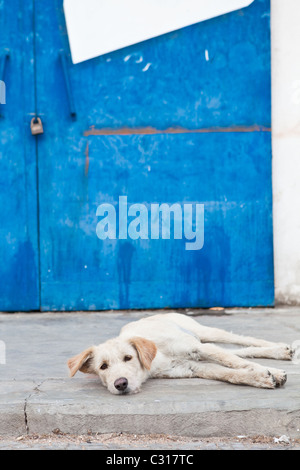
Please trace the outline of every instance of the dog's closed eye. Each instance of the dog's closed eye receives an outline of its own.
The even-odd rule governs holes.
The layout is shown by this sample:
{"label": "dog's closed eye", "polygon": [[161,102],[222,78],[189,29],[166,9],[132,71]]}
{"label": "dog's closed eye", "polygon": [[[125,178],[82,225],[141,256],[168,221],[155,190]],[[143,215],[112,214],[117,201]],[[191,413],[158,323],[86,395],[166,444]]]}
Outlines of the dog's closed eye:
{"label": "dog's closed eye", "polygon": [[127,362],[131,360],[132,358],[133,357],[129,355],[125,355],[124,358],[124,362]]}

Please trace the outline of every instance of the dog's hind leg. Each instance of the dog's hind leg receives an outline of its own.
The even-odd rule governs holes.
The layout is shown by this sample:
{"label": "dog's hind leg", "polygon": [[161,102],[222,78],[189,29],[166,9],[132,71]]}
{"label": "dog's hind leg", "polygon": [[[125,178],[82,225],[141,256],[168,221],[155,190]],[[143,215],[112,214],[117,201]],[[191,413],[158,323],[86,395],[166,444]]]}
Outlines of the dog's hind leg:
{"label": "dog's hind leg", "polygon": [[289,346],[282,343],[277,343],[255,338],[250,336],[244,336],[232,333],[222,329],[204,326],[199,323],[194,319],[181,314],[169,314],[168,317],[174,321],[179,326],[184,329],[189,331],[199,338],[202,343],[213,343],[234,344],[249,347],[268,347],[283,346],[287,347]]}
{"label": "dog's hind leg", "polygon": [[242,358],[263,358],[281,360],[292,360],[293,356],[293,350],[288,346],[282,345],[277,345],[272,347],[249,347],[241,349],[232,350],[236,355]]}
{"label": "dog's hind leg", "polygon": [[199,325],[198,334],[200,339],[202,343],[215,343],[232,344],[249,347],[263,347],[268,348],[282,346],[288,347],[289,346],[282,343],[277,343],[268,341],[261,339],[256,338],[249,336],[244,336],[232,333],[221,329],[208,327],[204,327]]}

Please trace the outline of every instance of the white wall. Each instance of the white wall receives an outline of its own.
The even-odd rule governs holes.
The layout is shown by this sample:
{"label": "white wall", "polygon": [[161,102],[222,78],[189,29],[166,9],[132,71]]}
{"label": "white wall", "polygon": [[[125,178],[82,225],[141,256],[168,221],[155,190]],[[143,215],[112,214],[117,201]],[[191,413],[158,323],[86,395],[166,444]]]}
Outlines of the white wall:
{"label": "white wall", "polygon": [[300,304],[300,0],[271,0],[272,7],[271,16],[272,40],[272,116],[273,138],[273,174],[274,230],[275,284],[276,303]]}

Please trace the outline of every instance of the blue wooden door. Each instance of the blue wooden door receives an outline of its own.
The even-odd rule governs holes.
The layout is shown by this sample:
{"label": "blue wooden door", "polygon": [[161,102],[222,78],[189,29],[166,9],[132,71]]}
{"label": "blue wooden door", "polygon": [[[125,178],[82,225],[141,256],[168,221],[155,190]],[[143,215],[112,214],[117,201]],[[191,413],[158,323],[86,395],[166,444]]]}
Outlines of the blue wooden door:
{"label": "blue wooden door", "polygon": [[[37,170],[36,191],[31,190],[30,202],[38,193],[39,215],[34,208],[28,211],[35,239],[39,238],[40,309],[45,310],[89,310],[102,309],[273,305],[274,295],[272,228],[270,55],[270,0],[256,0],[249,8],[177,31],[77,65],[72,65],[62,8],[62,0],[35,2],[36,45],[35,50],[37,111],[43,121],[45,134],[34,139],[36,146],[30,140],[25,150],[31,159],[25,171]],[[184,209],[184,204],[204,204],[204,247],[198,250],[186,250],[186,239],[125,238],[100,240],[96,233],[98,223],[97,208],[103,204],[110,204],[119,214],[119,197],[127,197],[128,204],[143,204],[150,212],[151,204],[177,204]]]}
{"label": "blue wooden door", "polygon": [[37,191],[36,140],[30,135],[30,121],[35,112],[34,48],[33,23],[33,2],[18,0],[0,1],[0,79],[6,83],[6,104],[0,105],[0,209],[1,213],[0,234],[0,309],[5,311],[24,310],[38,310],[40,306],[39,291],[39,275]]}
{"label": "blue wooden door", "polygon": [[[40,187],[41,303],[43,309],[95,309],[228,306],[269,305],[273,303],[272,217],[270,103],[270,6],[268,0],[256,0],[251,7],[76,65],[71,64],[61,2],[37,2],[37,55],[39,111],[44,120],[45,134],[39,139],[38,150]],[[185,240],[122,239],[102,240],[96,237],[97,206],[108,202],[118,210],[119,196],[127,196],[128,204],[175,203],[203,203],[205,207],[205,242],[202,250],[186,251]],[[61,50],[67,54],[65,72],[59,54]],[[69,115],[73,110],[77,113],[75,121]],[[68,81],[73,95],[68,94]]]}

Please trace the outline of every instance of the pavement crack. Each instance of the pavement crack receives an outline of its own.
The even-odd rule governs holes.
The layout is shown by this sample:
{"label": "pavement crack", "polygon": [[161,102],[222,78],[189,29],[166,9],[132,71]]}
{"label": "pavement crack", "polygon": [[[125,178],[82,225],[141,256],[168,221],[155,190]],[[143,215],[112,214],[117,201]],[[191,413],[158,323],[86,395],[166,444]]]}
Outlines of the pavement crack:
{"label": "pavement crack", "polygon": [[29,429],[28,416],[27,409],[28,401],[34,394],[38,392],[39,393],[42,391],[39,389],[46,380],[46,379],[40,382],[34,387],[32,392],[25,398],[24,405],[24,418],[26,434],[29,435]]}
{"label": "pavement crack", "polygon": [[26,434],[29,435],[29,428],[28,424],[27,411],[27,398],[25,399],[24,408],[24,416],[25,424]]}

